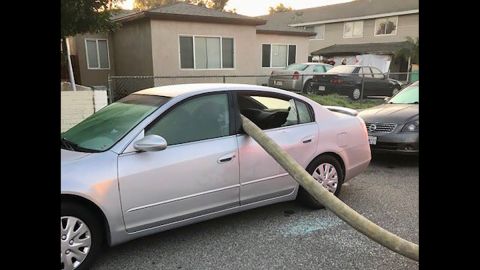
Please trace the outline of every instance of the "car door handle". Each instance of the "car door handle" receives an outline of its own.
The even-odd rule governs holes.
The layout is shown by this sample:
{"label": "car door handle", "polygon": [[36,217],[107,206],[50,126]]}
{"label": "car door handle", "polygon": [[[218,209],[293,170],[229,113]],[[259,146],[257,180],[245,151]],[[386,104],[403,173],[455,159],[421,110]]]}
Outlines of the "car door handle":
{"label": "car door handle", "polygon": [[222,163],[230,161],[236,156],[235,153],[231,153],[226,155],[225,155],[221,157],[217,160],[218,163]]}
{"label": "car door handle", "polygon": [[312,142],[313,138],[313,136],[308,136],[310,137],[307,137],[303,139],[302,138],[302,143],[304,143],[304,144]]}

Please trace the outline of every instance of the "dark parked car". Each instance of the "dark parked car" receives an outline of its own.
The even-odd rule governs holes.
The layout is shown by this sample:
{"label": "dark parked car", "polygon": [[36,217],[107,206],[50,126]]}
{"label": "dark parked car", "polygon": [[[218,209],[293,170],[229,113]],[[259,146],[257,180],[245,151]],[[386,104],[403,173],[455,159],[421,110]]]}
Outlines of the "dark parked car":
{"label": "dark parked car", "polygon": [[364,119],[368,132],[371,150],[375,152],[394,152],[410,154],[418,153],[419,131],[419,80],[404,89],[386,102],[386,103],[360,112],[359,116]]}
{"label": "dark parked car", "polygon": [[363,96],[392,96],[398,93],[401,88],[401,84],[399,81],[387,78],[387,76],[378,69],[370,66],[350,65],[341,65],[333,68],[323,74],[313,76],[312,83],[312,88],[314,93],[322,94],[337,93],[341,95],[348,95],[351,99],[356,100],[361,99],[362,79],[364,84]]}
{"label": "dark parked car", "polygon": [[311,92],[310,86],[311,80],[314,74],[324,73],[334,67],[330,65],[322,63],[308,62],[310,63],[302,63],[292,64],[282,70],[272,71],[271,75],[268,82],[268,86],[291,91],[304,92]]}

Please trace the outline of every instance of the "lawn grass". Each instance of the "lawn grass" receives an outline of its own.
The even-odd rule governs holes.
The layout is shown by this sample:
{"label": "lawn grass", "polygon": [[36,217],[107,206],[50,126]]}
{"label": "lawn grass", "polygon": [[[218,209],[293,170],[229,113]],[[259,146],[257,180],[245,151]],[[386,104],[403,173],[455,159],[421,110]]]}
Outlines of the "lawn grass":
{"label": "lawn grass", "polygon": [[365,99],[362,101],[354,101],[349,98],[345,96],[341,96],[337,94],[325,95],[324,96],[313,94],[301,94],[313,100],[322,105],[329,106],[338,106],[345,107],[353,109],[365,109],[379,105],[385,101],[382,99]]}

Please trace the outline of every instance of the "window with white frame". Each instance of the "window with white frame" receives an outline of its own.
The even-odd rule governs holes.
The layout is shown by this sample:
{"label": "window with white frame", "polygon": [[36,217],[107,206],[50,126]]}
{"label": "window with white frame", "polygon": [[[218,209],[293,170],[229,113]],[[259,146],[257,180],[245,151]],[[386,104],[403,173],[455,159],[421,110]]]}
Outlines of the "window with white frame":
{"label": "window with white frame", "polygon": [[262,44],[262,67],[285,67],[296,62],[296,45],[278,44]]}
{"label": "window with white frame", "polygon": [[356,38],[363,37],[363,21],[356,21],[354,22],[345,22],[344,24],[344,28],[343,37],[346,38]]}
{"label": "window with white frame", "polygon": [[398,22],[398,17],[394,16],[396,17],[390,17],[378,19],[375,20],[375,36],[390,35],[396,35]]}
{"label": "window with white frame", "polygon": [[314,31],[316,34],[317,35],[313,38],[319,40],[324,40],[325,34],[325,25],[317,25],[314,27]]}
{"label": "window with white frame", "polygon": [[86,55],[87,61],[87,65],[88,69],[110,69],[109,56],[108,47],[108,43],[107,39],[85,39]]}
{"label": "window with white frame", "polygon": [[234,68],[234,42],[233,38],[196,36],[179,36],[180,50],[180,67],[183,69],[217,69]]}

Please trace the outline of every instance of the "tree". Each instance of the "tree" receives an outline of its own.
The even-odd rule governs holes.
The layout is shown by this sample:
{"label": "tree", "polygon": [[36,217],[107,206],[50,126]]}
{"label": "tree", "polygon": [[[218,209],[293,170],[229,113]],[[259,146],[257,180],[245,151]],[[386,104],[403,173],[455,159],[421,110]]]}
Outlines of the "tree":
{"label": "tree", "polygon": [[419,64],[419,39],[418,37],[416,38],[408,37],[406,38],[407,46],[395,52],[394,55],[396,59],[403,59],[407,61],[410,58],[412,64]]}
{"label": "tree", "polygon": [[291,7],[287,7],[282,3],[280,3],[276,5],[278,6],[273,7],[269,7],[269,15],[271,15],[277,13],[291,11],[294,9]]}
{"label": "tree", "polygon": [[181,1],[175,0],[134,0],[134,9],[139,10],[144,10],[148,9],[153,8],[164,5],[172,4]]}
{"label": "tree", "polygon": [[171,4],[178,2],[183,2],[196,5],[219,10],[223,11],[226,4],[227,4],[228,0],[134,0],[134,9],[139,10],[143,10],[152,8],[164,5]]}
{"label": "tree", "polygon": [[61,0],[61,38],[62,38],[88,32],[101,32],[114,29],[115,23],[110,20],[111,15],[118,3],[125,1],[123,0]]}

